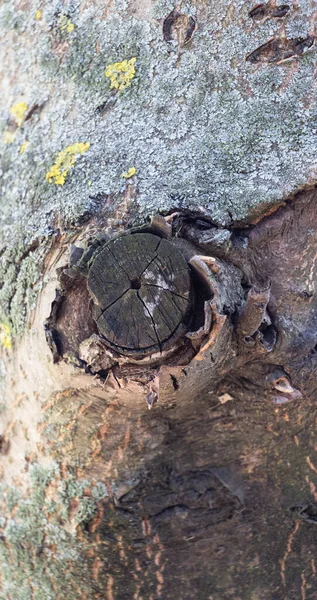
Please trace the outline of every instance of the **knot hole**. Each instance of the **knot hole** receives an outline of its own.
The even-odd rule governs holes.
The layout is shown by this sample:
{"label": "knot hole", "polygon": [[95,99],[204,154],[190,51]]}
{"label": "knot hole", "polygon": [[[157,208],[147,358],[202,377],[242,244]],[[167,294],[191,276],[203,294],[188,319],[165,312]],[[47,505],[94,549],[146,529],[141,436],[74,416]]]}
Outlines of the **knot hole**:
{"label": "knot hole", "polygon": [[131,280],[130,281],[130,289],[137,290],[139,290],[141,287],[141,282],[139,278],[135,278]]}

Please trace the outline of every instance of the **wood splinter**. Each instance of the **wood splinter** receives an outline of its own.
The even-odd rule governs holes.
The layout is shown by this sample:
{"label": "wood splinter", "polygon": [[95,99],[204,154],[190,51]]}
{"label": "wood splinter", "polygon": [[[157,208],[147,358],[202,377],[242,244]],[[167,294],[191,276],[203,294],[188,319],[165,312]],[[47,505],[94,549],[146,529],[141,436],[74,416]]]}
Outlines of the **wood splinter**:
{"label": "wood splinter", "polygon": [[239,337],[250,337],[257,331],[267,316],[266,315],[266,311],[270,296],[270,292],[271,286],[264,289],[260,290],[253,286],[248,293],[245,304],[239,316],[236,330]]}

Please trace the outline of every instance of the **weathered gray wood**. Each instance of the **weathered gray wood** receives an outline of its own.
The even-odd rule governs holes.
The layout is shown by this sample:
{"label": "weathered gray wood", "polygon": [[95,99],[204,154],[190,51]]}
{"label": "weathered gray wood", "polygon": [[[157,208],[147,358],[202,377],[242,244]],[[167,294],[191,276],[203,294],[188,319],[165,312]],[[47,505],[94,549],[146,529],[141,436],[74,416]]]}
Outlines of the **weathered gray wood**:
{"label": "weathered gray wood", "polygon": [[114,345],[126,349],[134,350],[139,349],[145,349],[153,347],[158,347],[158,342],[153,321],[151,316],[142,302],[141,302],[137,291],[128,289],[126,293],[107,309],[102,314],[97,321],[97,325],[100,332]]}
{"label": "weathered gray wood", "polygon": [[110,242],[92,258],[88,278],[88,288],[97,306],[93,312],[99,331],[109,342],[120,350],[161,350],[170,341],[174,340],[174,335],[186,318],[190,307],[190,290],[191,284],[189,268],[180,251],[167,241],[149,233],[135,234],[120,237]]}

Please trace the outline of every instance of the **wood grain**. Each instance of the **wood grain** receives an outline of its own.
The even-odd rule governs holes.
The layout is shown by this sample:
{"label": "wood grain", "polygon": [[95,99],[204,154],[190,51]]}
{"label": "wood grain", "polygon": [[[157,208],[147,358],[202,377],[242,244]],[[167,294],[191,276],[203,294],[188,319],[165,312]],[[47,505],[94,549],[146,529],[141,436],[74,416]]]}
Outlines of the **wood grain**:
{"label": "wood grain", "polygon": [[152,234],[143,233],[123,236],[107,244],[96,256],[91,265],[88,280],[88,289],[93,298],[95,305],[93,313],[100,333],[115,347],[126,350],[160,350],[171,340],[186,320],[190,306],[190,275],[187,263],[179,250],[166,240]]}

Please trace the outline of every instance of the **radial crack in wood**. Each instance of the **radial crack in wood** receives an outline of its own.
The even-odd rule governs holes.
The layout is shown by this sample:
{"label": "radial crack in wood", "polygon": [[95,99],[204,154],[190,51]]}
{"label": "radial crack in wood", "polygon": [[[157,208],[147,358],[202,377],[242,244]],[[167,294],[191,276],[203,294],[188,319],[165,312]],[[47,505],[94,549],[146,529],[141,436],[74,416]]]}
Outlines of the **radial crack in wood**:
{"label": "radial crack in wood", "polygon": [[182,324],[186,322],[190,307],[190,292],[191,282],[188,264],[179,250],[169,242],[152,234],[143,233],[123,236],[107,244],[96,256],[91,265],[88,277],[88,288],[94,300],[93,316],[100,332],[118,351],[160,351],[166,344],[175,342],[175,333],[183,332]]}

